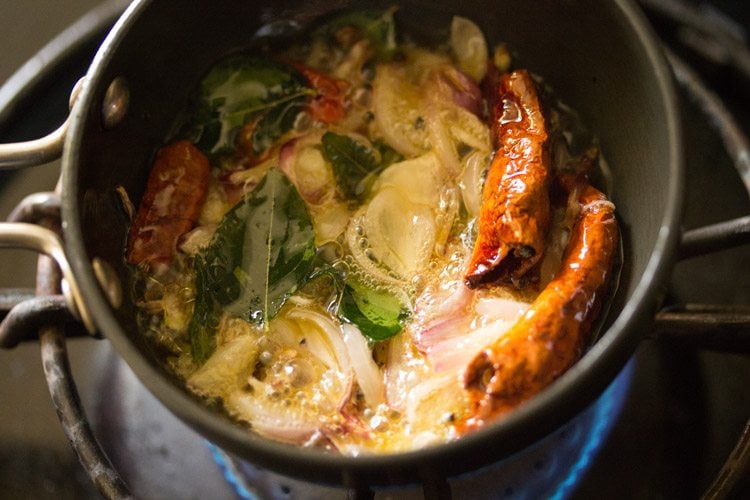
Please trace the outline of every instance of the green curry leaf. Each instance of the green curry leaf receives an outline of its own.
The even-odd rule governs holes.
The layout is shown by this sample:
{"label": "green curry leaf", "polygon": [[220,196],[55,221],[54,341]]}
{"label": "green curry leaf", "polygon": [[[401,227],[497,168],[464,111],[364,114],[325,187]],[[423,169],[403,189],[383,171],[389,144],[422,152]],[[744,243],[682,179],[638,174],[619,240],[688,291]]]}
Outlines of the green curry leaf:
{"label": "green curry leaf", "polygon": [[374,141],[373,144],[380,154],[380,161],[379,170],[383,170],[392,164],[399,162],[404,160],[404,156],[384,142],[378,141]]}
{"label": "green curry leaf", "polygon": [[366,38],[373,48],[377,59],[381,61],[389,60],[397,51],[396,30],[394,19],[395,7],[384,10],[358,10],[343,13],[326,23],[317,33],[329,37],[334,37],[338,30],[349,27],[357,30],[362,38]]}
{"label": "green curry leaf", "polygon": [[322,136],[322,149],[327,160],[331,163],[333,172],[339,186],[346,197],[353,198],[359,198],[367,191],[374,180],[376,175],[391,164],[404,159],[399,153],[383,143],[374,143],[375,149],[371,149],[349,136],[337,134],[329,131]]}
{"label": "green curry leaf", "polygon": [[[313,227],[305,205],[296,189],[279,170],[271,169],[261,183],[224,217],[211,242],[196,258],[197,291],[196,306],[192,322],[202,324],[222,309],[233,315],[258,324],[265,324],[276,315],[288,297],[304,284],[312,273],[315,254]],[[205,330],[191,324],[190,331],[194,358],[205,360],[204,350],[213,350],[204,337],[208,335]]]}
{"label": "green curry leaf", "polygon": [[233,150],[236,138],[242,127],[250,122],[255,122],[252,138],[253,151],[259,155],[291,128],[297,115],[311,96],[315,93],[303,76],[291,66],[263,57],[242,54],[229,57],[214,65],[201,82],[189,134],[201,150],[212,155],[222,154]]}
{"label": "green curry leaf", "polygon": [[397,297],[387,291],[365,286],[353,280],[349,280],[343,291],[339,308],[339,314],[343,319],[356,325],[365,336],[374,341],[381,341],[392,337],[403,329],[403,324],[408,315],[407,310]]}
{"label": "green curry leaf", "polygon": [[[209,295],[200,293],[196,297],[193,314],[188,331],[191,347],[191,354],[196,363],[201,364],[207,359],[214,350],[216,345],[215,342],[214,330],[218,325],[217,310],[209,299]],[[202,290],[206,286],[207,278],[206,273],[207,269],[203,257],[200,255],[196,257],[195,265],[196,275],[196,286],[197,290]]]}
{"label": "green curry leaf", "polygon": [[409,316],[409,310],[402,301],[404,297],[400,298],[385,288],[375,285],[365,285],[357,273],[347,273],[340,268],[317,258],[316,268],[307,285],[312,288],[306,291],[316,296],[326,296],[329,310],[341,320],[356,325],[362,334],[371,341],[385,340],[400,332]]}
{"label": "green curry leaf", "polygon": [[357,141],[346,135],[341,135],[331,132],[326,132],[322,138],[322,145],[324,154],[331,163],[334,175],[339,186],[347,197],[356,197],[362,194],[364,187],[363,180],[369,175],[377,171],[379,164],[373,151]]}

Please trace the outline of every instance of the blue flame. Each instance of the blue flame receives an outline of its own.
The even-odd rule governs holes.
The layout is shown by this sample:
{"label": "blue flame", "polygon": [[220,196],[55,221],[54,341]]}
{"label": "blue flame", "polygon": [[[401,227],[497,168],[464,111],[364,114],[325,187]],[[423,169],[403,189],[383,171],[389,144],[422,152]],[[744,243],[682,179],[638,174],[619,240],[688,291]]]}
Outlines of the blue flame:
{"label": "blue flame", "polygon": [[596,408],[592,426],[590,430],[589,437],[583,445],[579,457],[571,467],[567,475],[549,498],[553,500],[560,500],[569,498],[592,463],[615,423],[624,403],[634,368],[634,360],[631,359],[622,371],[599,398],[595,404]]}
{"label": "blue flame", "polygon": [[232,488],[239,498],[246,500],[259,500],[259,498],[255,493],[251,491],[249,486],[234,465],[233,460],[229,457],[220,449],[208,441],[205,442],[211,453],[213,460],[219,467],[226,481]]}

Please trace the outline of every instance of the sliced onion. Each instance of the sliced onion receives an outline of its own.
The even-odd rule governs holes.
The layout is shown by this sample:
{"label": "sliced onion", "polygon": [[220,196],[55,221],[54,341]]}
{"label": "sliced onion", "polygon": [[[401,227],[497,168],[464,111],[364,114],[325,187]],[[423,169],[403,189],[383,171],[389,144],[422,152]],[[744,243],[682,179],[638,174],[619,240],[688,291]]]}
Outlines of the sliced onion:
{"label": "sliced onion", "polygon": [[334,196],[336,184],[331,167],[325,159],[317,144],[297,148],[294,160],[294,175],[295,185],[302,198],[310,205],[321,205]]}
{"label": "sliced onion", "polygon": [[317,246],[321,246],[326,243],[336,241],[345,231],[351,219],[351,214],[346,203],[333,200],[318,207],[314,207],[310,210],[315,234],[315,242]]}
{"label": "sliced onion", "polygon": [[376,259],[405,280],[409,280],[427,265],[435,246],[437,229],[435,225],[435,218],[431,209],[424,205],[413,203],[397,190],[389,187],[379,191],[369,204],[363,222],[368,246]]}
{"label": "sliced onion", "polygon": [[320,148],[322,131],[316,131],[290,140],[282,146],[279,152],[279,168],[295,186],[300,195],[308,205],[318,206],[333,198],[336,188],[336,184],[331,166],[325,159]]}
{"label": "sliced onion", "polygon": [[[429,361],[436,372],[441,372],[451,368],[455,368],[455,358],[462,359],[469,347],[463,344],[461,340],[466,339],[471,329],[472,318],[469,309],[474,293],[466,288],[462,283],[458,282],[453,292],[442,301],[437,296],[430,304],[426,304],[428,310],[419,311],[423,316],[429,318],[420,329],[415,332],[414,337],[416,347]],[[475,354],[480,349],[476,348],[473,352]]]}
{"label": "sliced onion", "polygon": [[364,232],[363,219],[368,206],[363,206],[352,218],[346,232],[346,240],[351,256],[351,262],[359,272],[363,273],[370,279],[381,285],[394,288],[396,290],[402,289],[406,283],[375,262],[369,257],[367,252],[368,248],[366,244],[362,246],[361,242]]}
{"label": "sliced onion", "polygon": [[[283,363],[282,367],[293,377],[294,370],[304,368],[299,384],[293,378],[284,383],[272,373],[267,374],[268,379],[260,380],[253,374],[255,364],[240,377],[242,383],[235,384],[233,389],[224,394],[224,404],[230,414],[249,423],[257,433],[283,441],[302,445],[318,434],[325,434],[341,424],[336,418],[332,420],[320,417],[341,411],[351,398],[354,385],[354,372],[347,345],[344,341],[340,325],[321,312],[301,306],[293,306],[285,309],[270,323],[268,335],[263,348],[272,356],[290,356],[269,363]],[[264,362],[261,353],[254,358]],[[313,378],[307,379],[306,373],[311,373]]]}
{"label": "sliced onion", "polygon": [[276,164],[275,158],[270,158],[247,169],[233,171],[227,176],[227,181],[233,185],[240,187],[240,192],[244,194],[252,190],[264,177],[270,168]]}
{"label": "sliced onion", "polygon": [[[227,411],[236,418],[246,421],[259,433],[288,443],[304,444],[316,434],[326,433],[326,426],[338,426],[337,420],[330,421],[320,416],[339,413],[351,399],[354,385],[354,371],[340,325],[325,314],[309,308],[292,304],[286,308],[269,324],[269,331],[262,348],[256,348],[250,361],[233,370],[225,364],[234,358],[225,353],[234,353],[229,348],[219,349],[205,365],[206,375],[201,368],[193,377],[192,385],[201,390],[201,394],[222,397]],[[292,378],[284,382],[271,372],[265,374],[268,379],[260,380],[254,375],[257,361],[270,363],[262,360],[267,350],[276,367],[282,367],[290,377],[295,377],[293,370],[301,370],[302,378]],[[210,390],[215,386],[224,387],[227,376],[234,382],[221,390]],[[313,374],[311,379],[306,378],[307,373]],[[229,361],[218,362],[217,357]],[[212,382],[220,374],[220,381]],[[216,365],[224,369],[217,372]],[[230,347],[237,341],[227,343]]]}
{"label": "sliced onion", "polygon": [[439,161],[435,154],[429,153],[418,157],[392,164],[381,173],[373,187],[373,191],[377,192],[385,188],[390,187],[397,189],[406,198],[413,203],[435,207],[438,203],[441,189],[448,180],[442,171]]}
{"label": "sliced onion", "polygon": [[448,414],[460,414],[466,406],[465,397],[460,377],[460,372],[445,372],[428,378],[414,387],[409,396],[405,413],[405,418],[412,431],[421,438],[419,445],[423,447],[438,442],[444,442],[451,432],[451,426],[447,420]]}
{"label": "sliced onion", "polygon": [[454,315],[441,317],[434,321],[429,323],[425,328],[419,330],[415,335],[415,345],[420,351],[428,356],[439,345],[456,337],[466,337],[471,324],[471,319],[461,314]]}
{"label": "sliced onion", "polygon": [[336,182],[331,165],[325,159],[320,148],[322,131],[315,131],[287,142],[281,149],[279,155],[279,167],[294,185],[305,202],[313,222],[316,244],[319,246],[331,241],[335,241],[344,232],[351,217],[351,214],[345,202],[339,200],[336,194]]}
{"label": "sliced onion", "polygon": [[341,373],[353,373],[352,361],[345,343],[340,325],[336,324],[329,316],[311,309],[293,307],[284,316],[290,320],[296,322],[299,327],[299,333],[302,337],[297,341],[298,346],[303,337],[305,348],[322,361],[330,368],[335,369]]}
{"label": "sliced onion", "polygon": [[448,177],[455,180],[463,170],[460,148],[466,147],[485,154],[489,153],[491,146],[488,127],[473,113],[454,103],[451,98],[439,89],[430,91],[436,87],[432,86],[428,91],[428,99],[425,107],[427,119],[427,129],[430,144],[443,166]]}
{"label": "sliced onion", "polygon": [[353,391],[355,373],[347,347],[343,339],[343,335],[340,325],[332,320],[328,315],[311,309],[294,307],[285,316],[291,321],[296,322],[300,333],[296,345],[304,344],[305,349],[322,361],[330,370],[341,375],[344,381],[343,389],[337,398],[336,408],[342,409],[350,399]]}
{"label": "sliced onion", "polygon": [[430,370],[423,358],[413,350],[408,332],[404,331],[389,340],[385,373],[386,397],[388,406],[397,411],[404,412],[412,387],[429,374]]}
{"label": "sliced onion", "polygon": [[518,320],[529,307],[529,303],[510,298],[496,297],[483,297],[476,302],[475,309],[477,314],[491,320],[502,320],[508,322],[514,322]]}
{"label": "sliced onion", "polygon": [[400,411],[405,410],[406,402],[406,398],[408,393],[406,384],[408,372],[402,368],[406,368],[406,344],[404,340],[407,336],[403,334],[392,338],[389,342],[388,347],[385,375],[386,397],[388,405],[395,410]]}
{"label": "sliced onion", "polygon": [[225,401],[225,407],[230,414],[251,424],[252,428],[259,434],[292,444],[302,444],[310,439],[319,428],[317,419],[309,415],[291,410],[281,404],[268,404],[262,399],[256,397],[255,393],[265,391],[267,385],[255,380],[252,393],[238,391],[231,394]]}
{"label": "sliced onion", "polygon": [[487,69],[488,55],[487,43],[481,30],[475,23],[468,19],[455,15],[452,21],[450,39],[453,52],[460,68],[477,82],[480,82],[484,77]]}
{"label": "sliced onion", "polygon": [[481,90],[475,81],[470,78],[464,73],[451,66],[446,66],[440,73],[438,79],[438,83],[444,90],[440,93],[449,96],[453,103],[477,116],[481,116],[483,103]]}
{"label": "sliced onion", "polygon": [[467,155],[462,162],[463,166],[463,172],[459,184],[464,205],[472,218],[477,217],[480,211],[482,199],[483,179],[484,172],[488,165],[487,159],[487,155],[481,152],[476,151]]}
{"label": "sliced onion", "polygon": [[441,103],[431,103],[426,108],[426,126],[431,147],[439,159],[442,166],[447,175],[451,178],[455,178],[460,172],[460,161],[456,144],[451,132],[450,121],[451,111]]}
{"label": "sliced onion", "polygon": [[407,74],[403,67],[390,64],[378,66],[373,83],[373,97],[372,101],[376,124],[386,143],[406,157],[412,157],[420,155],[429,150],[429,143],[424,129],[414,126],[418,121],[425,118],[422,114],[421,105],[422,101],[420,89],[410,82]]}
{"label": "sliced onion", "polygon": [[455,325],[448,321],[440,326],[445,328],[438,332],[432,332],[431,338],[435,339],[440,338],[439,342],[426,345],[425,354],[437,373],[465,368],[481,350],[503,336],[515,323],[514,321],[497,320],[481,328],[471,329],[470,322],[459,323]]}
{"label": "sliced onion", "polygon": [[469,306],[474,298],[475,292],[464,286],[460,279],[444,283],[441,283],[437,291],[424,294],[417,299],[415,308],[418,317],[426,330],[430,329],[432,325],[436,325],[450,318],[463,317],[467,315]]}
{"label": "sliced onion", "polygon": [[[422,404],[425,398],[432,396],[446,389],[459,382],[457,375],[454,373],[449,374],[444,374],[437,376],[433,376],[418,384],[414,388],[410,393],[406,407],[406,416],[409,421],[414,422],[419,422],[422,418],[417,412],[418,407]],[[432,414],[431,419],[437,416]]]}
{"label": "sliced onion", "polygon": [[297,143],[302,139],[299,138],[294,138],[285,143],[281,148],[279,152],[279,168],[293,183],[294,175],[294,157]]}
{"label": "sliced onion", "polygon": [[415,335],[415,344],[430,362],[437,373],[465,367],[479,351],[499,338],[519,319],[528,308],[530,304],[515,299],[496,297],[480,297],[474,301],[475,292],[469,290],[459,282],[453,288],[453,292],[440,302],[440,296],[428,304],[424,304],[428,310],[420,312],[422,316],[428,318],[423,327]]}
{"label": "sliced onion", "polygon": [[450,177],[455,177],[460,171],[459,145],[463,143],[472,148],[489,151],[489,130],[479,118],[481,98],[478,87],[462,73],[453,69],[441,58],[436,59],[414,50],[407,58],[406,65],[387,64],[378,67],[373,86],[373,109],[378,129],[387,143],[406,157],[419,156],[431,150],[435,152]]}
{"label": "sliced onion", "polygon": [[488,154],[492,148],[489,129],[485,123],[474,114],[460,107],[453,107],[450,122],[452,136],[457,143],[461,143],[475,150]]}
{"label": "sliced onion", "polygon": [[372,354],[364,337],[360,331],[356,326],[349,324],[342,325],[344,343],[346,344],[355,374],[357,382],[364,396],[365,400],[370,406],[374,407],[385,402],[385,388],[382,374],[374,360]]}

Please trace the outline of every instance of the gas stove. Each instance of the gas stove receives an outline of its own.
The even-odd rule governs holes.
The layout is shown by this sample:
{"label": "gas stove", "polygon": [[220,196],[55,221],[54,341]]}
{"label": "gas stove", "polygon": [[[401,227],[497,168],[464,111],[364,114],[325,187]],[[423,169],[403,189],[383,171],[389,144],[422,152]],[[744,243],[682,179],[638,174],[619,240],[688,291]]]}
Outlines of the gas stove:
{"label": "gas stove", "polygon": [[[600,400],[592,414],[607,418],[591,420],[587,435],[599,436],[602,442],[583,439],[572,464],[560,464],[560,458],[534,459],[517,467],[529,469],[536,479],[562,469],[558,487],[545,493],[577,498],[689,498],[699,496],[712,485],[743,432],[750,413],[747,383],[750,378],[750,359],[746,353],[705,348],[656,330],[646,333],[631,362],[608,393],[618,393],[614,403]],[[216,448],[176,419],[145,389],[106,341],[78,337],[67,342],[70,362],[88,424],[123,481],[137,498],[293,498],[328,497],[333,492],[257,470]],[[12,78],[0,89],[0,142],[34,138],[53,129],[65,118],[69,90],[85,71],[97,47],[125,1],[76,0],[64,3],[32,0],[0,20],[0,33],[19,33],[19,50],[2,60],[0,80],[9,78],[12,70],[37,52],[46,39],[29,40],[24,35],[43,23],[50,37],[86,13]],[[57,419],[40,364],[38,344],[28,343],[0,353],[0,427],[0,498],[99,498],[99,494],[71,449]],[[746,132],[750,126],[750,73],[743,73],[736,51],[722,52],[721,43],[747,47],[745,30],[750,29],[750,7],[727,1],[698,2],[642,0],[649,18],[677,61],[686,61],[722,100]],[[685,229],[750,214],[749,196],[717,130],[700,109],[700,103],[683,89],[681,96],[687,164]],[[750,252],[746,246],[680,261],[665,291],[665,304],[750,304]],[[25,194],[52,189],[57,179],[59,162],[12,174],[0,172],[0,216],[4,219]],[[0,255],[0,287],[16,287],[21,295],[34,285],[36,256],[4,250]],[[536,497],[517,480],[504,480],[475,490],[499,498]],[[750,496],[750,478],[746,475],[731,492],[737,498]],[[567,441],[580,430],[561,429]],[[400,492],[381,492],[379,496],[401,497]],[[689,16],[696,13],[702,24],[697,27]]]}

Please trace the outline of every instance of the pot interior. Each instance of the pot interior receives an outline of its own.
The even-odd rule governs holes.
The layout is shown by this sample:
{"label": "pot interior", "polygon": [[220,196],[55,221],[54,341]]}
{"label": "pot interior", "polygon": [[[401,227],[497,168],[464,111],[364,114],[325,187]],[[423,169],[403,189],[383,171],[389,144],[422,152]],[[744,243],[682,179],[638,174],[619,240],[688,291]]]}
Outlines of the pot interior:
{"label": "pot interior", "polygon": [[[656,287],[668,271],[680,213],[681,157],[670,79],[657,49],[637,10],[627,1],[603,2],[593,0],[481,1],[468,4],[440,1],[402,1],[397,18],[407,31],[426,39],[445,38],[453,14],[472,18],[488,36],[490,46],[504,41],[525,67],[542,76],[560,98],[580,113],[582,120],[600,139],[601,150],[612,172],[612,194],[623,231],[624,261],[621,281],[599,342],[563,377],[528,404],[504,420],[448,445],[402,455],[348,459],[265,441],[241,429],[201,405],[167,374],[135,329],[134,306],[126,285],[124,305],[115,310],[109,306],[99,289],[89,262],[96,256],[110,263],[125,284],[130,281],[123,257],[128,224],[116,187],[123,186],[136,206],[140,201],[155,150],[170,137],[190,94],[205,71],[224,54],[257,43],[256,34],[284,36],[326,12],[352,6],[387,7],[391,2],[306,1],[244,2],[217,0],[210,2],[135,1],[109,37],[90,68],[88,85],[80,98],[64,156],[64,217],[68,252],[98,326],[150,390],[183,419],[218,444],[250,460],[291,475],[320,481],[352,483],[361,480],[376,483],[412,482],[428,470],[453,474],[473,469],[508,455],[549,432],[592,401],[626,362],[654,308]],[[129,110],[121,123],[108,129],[102,122],[102,102],[109,83],[122,76],[130,91]]]}

